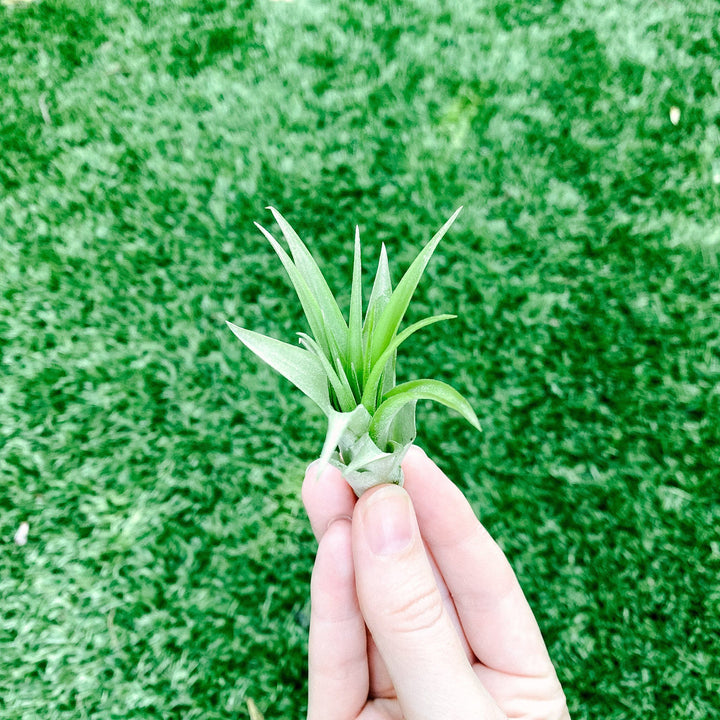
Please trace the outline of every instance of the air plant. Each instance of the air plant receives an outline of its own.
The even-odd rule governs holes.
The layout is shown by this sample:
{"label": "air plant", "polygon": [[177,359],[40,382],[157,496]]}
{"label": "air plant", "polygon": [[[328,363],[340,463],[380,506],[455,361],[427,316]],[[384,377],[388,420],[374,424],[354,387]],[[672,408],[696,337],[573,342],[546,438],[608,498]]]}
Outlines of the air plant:
{"label": "air plant", "polygon": [[299,333],[299,346],[292,345],[228,323],[229,327],[248,348],[292,383],[316,404],[328,418],[328,428],[320,459],[318,471],[329,462],[339,469],[358,497],[367,489],[381,483],[403,484],[401,461],[416,437],[415,414],[417,400],[434,400],[454,409],[480,431],[479,421],[469,403],[448,384],[432,379],[422,379],[396,384],[396,360],[398,347],[413,333],[431,324],[457,316],[442,314],[423,319],[400,331],[400,326],[416,287],[435,249],[460,212],[460,207],[441,228],[417,256],[396,287],[392,289],[386,249],[382,246],[376,274],[364,318],[362,309],[361,247],[358,227],[355,233],[353,270],[349,317],[347,322],[311,253],[282,215],[269,207],[290,249],[290,256],[265,228],[255,223],[278,255],[296,292],[306,317],[311,334]]}

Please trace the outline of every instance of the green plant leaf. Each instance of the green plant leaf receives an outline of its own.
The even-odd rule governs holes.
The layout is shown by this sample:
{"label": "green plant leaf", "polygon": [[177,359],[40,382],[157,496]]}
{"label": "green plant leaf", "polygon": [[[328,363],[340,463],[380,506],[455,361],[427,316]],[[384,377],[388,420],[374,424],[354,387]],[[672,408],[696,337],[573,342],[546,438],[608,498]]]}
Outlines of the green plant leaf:
{"label": "green plant leaf", "polygon": [[370,435],[380,448],[384,448],[387,444],[392,423],[398,413],[406,404],[420,400],[433,400],[453,409],[462,415],[476,429],[481,430],[480,425],[475,413],[470,405],[455,389],[443,382],[429,379],[422,379],[401,384],[388,393],[383,401],[375,412],[369,428]]}
{"label": "green plant leaf", "polygon": [[393,338],[404,316],[412,296],[429,261],[439,242],[453,223],[463,208],[459,207],[427,244],[419,254],[408,269],[392,294],[384,310],[380,316],[375,318],[375,323],[370,341],[370,362],[373,366]]}
{"label": "green plant leaf", "polygon": [[358,405],[352,412],[338,412],[332,409],[328,414],[328,428],[316,471],[316,479],[321,475],[327,464],[346,432],[352,438],[356,438],[366,434],[370,419],[370,415],[362,405]]}
{"label": "green plant leaf", "polygon": [[397,349],[396,349],[386,363],[382,377],[382,383],[378,388],[379,397],[377,399],[376,405],[378,405],[383,394],[395,387],[396,379]]}
{"label": "green plant leaf", "polygon": [[287,379],[318,405],[327,416],[331,409],[328,391],[328,378],[319,359],[309,351],[240,327],[230,322],[226,322],[230,329],[250,350]]}
{"label": "green plant leaf", "polygon": [[363,380],[362,315],[362,272],[359,227],[356,226],[352,283],[349,318],[349,328],[348,351],[350,378],[356,398],[359,402]]}
{"label": "green plant leaf", "polygon": [[330,357],[334,354],[334,339],[327,334],[323,311],[304,278],[286,252],[273,236],[267,230],[255,222],[256,227],[260,230],[271,245],[281,261],[297,294],[312,333],[317,341]]}
{"label": "green plant leaf", "polygon": [[389,301],[392,293],[391,282],[386,248],[383,242],[381,246],[381,252],[363,326],[363,373],[366,378],[371,368],[370,345],[374,336],[376,323]]}
{"label": "green plant leaf", "polygon": [[301,343],[305,345],[312,354],[316,356],[321,363],[326,374],[329,382],[337,398],[339,404],[342,411],[349,412],[355,408],[357,404],[341,363],[337,361],[338,369],[333,368],[332,364],[319,346],[314,340],[303,332],[299,333]]}
{"label": "green plant leaf", "polygon": [[348,328],[336,300],[318,266],[308,249],[284,217],[273,207],[269,207],[284,236],[287,241],[297,269],[306,282],[321,309],[323,318],[328,331],[333,337],[343,357],[347,352]]}
{"label": "green plant leaf", "polygon": [[455,318],[455,315],[447,314],[442,314],[421,320],[410,326],[394,337],[378,360],[372,368],[365,384],[362,398],[362,402],[369,411],[373,412],[376,406],[376,400],[381,379],[386,368],[387,362],[393,358],[399,346],[403,342],[411,335],[422,328],[434,323]]}

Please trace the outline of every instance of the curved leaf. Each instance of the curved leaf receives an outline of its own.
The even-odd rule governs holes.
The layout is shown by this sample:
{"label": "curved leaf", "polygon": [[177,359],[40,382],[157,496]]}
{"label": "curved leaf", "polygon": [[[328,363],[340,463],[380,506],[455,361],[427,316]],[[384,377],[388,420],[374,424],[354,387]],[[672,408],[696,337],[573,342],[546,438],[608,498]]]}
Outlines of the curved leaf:
{"label": "curved leaf", "polygon": [[433,400],[453,409],[462,415],[476,429],[481,430],[479,422],[471,406],[454,388],[440,381],[428,379],[422,379],[401,384],[385,395],[385,399],[374,414],[369,429],[370,435],[381,449],[386,446],[393,421],[402,408],[409,403],[420,400]]}
{"label": "curved leaf", "polygon": [[355,432],[348,433],[353,437],[358,434],[363,435],[371,418],[363,406],[358,406],[350,412],[338,412],[332,409],[328,414],[328,428],[318,464],[316,468],[316,480],[320,476],[344,435],[353,425]]}
{"label": "curved leaf", "polygon": [[361,251],[359,227],[356,227],[351,296],[349,318],[348,351],[348,367],[351,375],[350,379],[357,399],[359,399],[362,385],[362,378],[357,375],[362,373],[363,367],[362,340],[362,278]]}
{"label": "curved leaf", "polygon": [[311,330],[315,338],[328,355],[332,355],[332,337],[328,336],[324,320],[324,312],[302,275],[286,252],[269,231],[255,222],[256,227],[260,230],[271,245],[281,261],[297,294]]}
{"label": "curved leaf", "polygon": [[320,362],[342,410],[347,412],[353,410],[357,405],[341,364],[338,362],[338,369],[333,368],[332,364],[325,354],[314,339],[304,333],[298,333],[301,342],[309,351],[317,357]]}
{"label": "curved leaf", "polygon": [[362,334],[363,340],[363,373],[366,377],[370,373],[371,363],[370,350],[377,322],[388,303],[392,293],[392,289],[386,248],[383,242],[381,249],[378,265],[364,321]]}
{"label": "curved leaf", "polygon": [[240,327],[228,321],[227,324],[236,336],[254,353],[293,384],[318,405],[327,416],[331,409],[328,391],[328,378],[319,360],[309,351]]}
{"label": "curved leaf", "polygon": [[458,317],[450,314],[442,314],[435,316],[429,317],[415,323],[404,330],[400,334],[396,335],[388,346],[383,352],[371,370],[363,391],[362,402],[365,406],[371,412],[375,409],[378,390],[381,379],[387,363],[393,356],[400,344],[416,331],[433,323]]}
{"label": "curved leaf", "polygon": [[397,286],[380,317],[376,317],[370,344],[370,362],[373,366],[377,360],[391,341],[401,323],[413,294],[428,263],[439,242],[453,223],[463,208],[459,207],[427,244],[412,263]]}
{"label": "curved leaf", "polygon": [[347,353],[348,327],[343,317],[336,300],[316,262],[303,242],[284,217],[273,207],[269,207],[289,246],[296,266],[300,274],[304,278],[320,307],[328,330],[332,335],[343,356]]}

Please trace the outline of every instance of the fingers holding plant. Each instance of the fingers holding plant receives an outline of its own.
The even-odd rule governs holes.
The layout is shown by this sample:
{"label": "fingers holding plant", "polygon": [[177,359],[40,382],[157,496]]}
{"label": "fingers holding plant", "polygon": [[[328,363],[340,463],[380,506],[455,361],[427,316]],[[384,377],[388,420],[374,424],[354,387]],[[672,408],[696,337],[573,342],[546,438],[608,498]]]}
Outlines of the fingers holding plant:
{"label": "fingers holding plant", "polygon": [[305,313],[311,334],[300,333],[300,346],[288,344],[229,323],[231,329],[246,346],[305,393],[329,419],[320,463],[307,474],[302,494],[319,546],[312,580],[309,717],[342,720],[381,718],[419,720],[475,717],[491,720],[505,716],[567,718],[564,700],[537,626],[506,558],[475,518],[463,496],[424,454],[410,447],[415,437],[415,407],[419,400],[432,399],[454,409],[479,430],[479,423],[471,406],[450,385],[428,378],[396,384],[397,347],[413,333],[450,315],[436,315],[399,330],[417,284],[438,244],[457,216],[457,211],[419,253],[393,290],[384,246],[363,319],[360,236],[355,236],[350,310],[346,320],[310,252],[284,218],[272,208],[291,254],[264,229],[260,228],[283,264]]}
{"label": "fingers holding plant", "polygon": [[[358,654],[365,653],[364,673],[357,673],[347,691],[353,698],[358,691],[355,680],[361,679],[367,704],[392,713],[387,717],[425,717],[414,714],[420,702],[431,708],[430,697],[448,718],[445,694],[437,692],[442,682],[453,688],[455,708],[473,709],[480,701],[490,708],[488,695],[472,672],[469,648],[443,580],[421,538],[407,493],[391,484],[373,490],[356,503],[353,495],[345,496],[347,486],[335,470],[329,468],[318,478],[310,467],[303,486],[303,496],[312,524],[320,538],[317,561],[313,575],[310,655],[312,711],[323,717],[330,717],[329,706],[321,698],[335,697],[339,668],[356,665]],[[412,550],[409,554],[393,544],[405,542],[395,531],[409,530],[407,523],[398,525],[398,514],[394,512],[393,493],[397,493],[410,513]],[[351,582],[346,572],[347,545],[341,530],[348,525],[344,515],[349,505],[353,517],[352,546],[354,575]],[[363,645],[359,636],[348,632],[348,617],[336,607],[344,599],[350,617],[360,616],[370,632]],[[438,628],[425,627],[419,612],[424,610],[442,620]],[[365,610],[361,611],[358,595],[367,599]],[[435,678],[431,682],[420,680],[428,672]],[[409,699],[408,708],[402,700],[403,695]],[[327,677],[317,677],[322,668]],[[397,636],[407,644],[397,643]],[[390,552],[383,564],[382,556]]]}
{"label": "fingers holding plant", "polygon": [[[391,484],[372,489],[358,500],[345,494],[343,480],[330,469],[318,480],[309,472],[302,492],[313,526],[320,528],[320,547],[313,582],[313,603],[324,603],[317,592],[337,593],[338,584],[352,601],[353,612],[371,632],[361,649],[359,635],[350,643],[341,625],[335,624],[334,642],[326,635],[326,647],[344,648],[355,656],[364,653],[367,683],[363,685],[368,707],[383,708],[389,718],[467,717],[541,716],[551,720],[568,719],[565,698],[536,623],[507,559],[477,519],[463,495],[421,450],[412,447],[404,463],[406,490]],[[351,536],[353,582],[327,562],[329,545],[337,540],[336,528],[342,526]],[[326,532],[327,519],[351,508],[352,527],[345,518],[332,523]],[[323,651],[315,631],[310,649],[311,655]]]}
{"label": "fingers holding plant", "polygon": [[424,718],[463,718],[475,716],[489,719],[499,717],[499,711],[475,674],[444,602],[423,543],[410,498],[405,490],[394,485],[384,485],[363,495],[356,505],[352,526],[352,544],[359,607],[386,666],[405,717],[409,720]]}
{"label": "fingers holding plant", "polygon": [[344,517],[351,518],[356,500],[355,496],[351,488],[343,478],[339,470],[331,466],[326,466],[319,475],[317,471],[317,460],[307,468],[302,487],[302,499],[308,515],[316,540],[320,541],[328,526],[334,519]]}

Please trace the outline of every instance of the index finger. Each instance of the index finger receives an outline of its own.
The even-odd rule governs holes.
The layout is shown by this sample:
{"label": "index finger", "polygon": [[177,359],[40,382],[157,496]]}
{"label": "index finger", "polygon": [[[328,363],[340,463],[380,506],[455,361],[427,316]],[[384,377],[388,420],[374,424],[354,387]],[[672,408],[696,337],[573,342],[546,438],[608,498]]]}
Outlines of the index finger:
{"label": "index finger", "polygon": [[330,523],[335,519],[343,517],[351,518],[356,500],[355,496],[350,486],[343,478],[339,470],[328,464],[320,475],[317,474],[317,466],[314,462],[307,468],[302,487],[302,497],[315,537],[319,542]]}
{"label": "index finger", "polygon": [[553,668],[537,623],[507,558],[477,518],[463,494],[419,448],[413,446],[403,462],[404,486],[412,499],[421,533],[430,548],[453,599],[466,636],[478,660],[488,667],[502,672],[526,676],[545,676]]}

